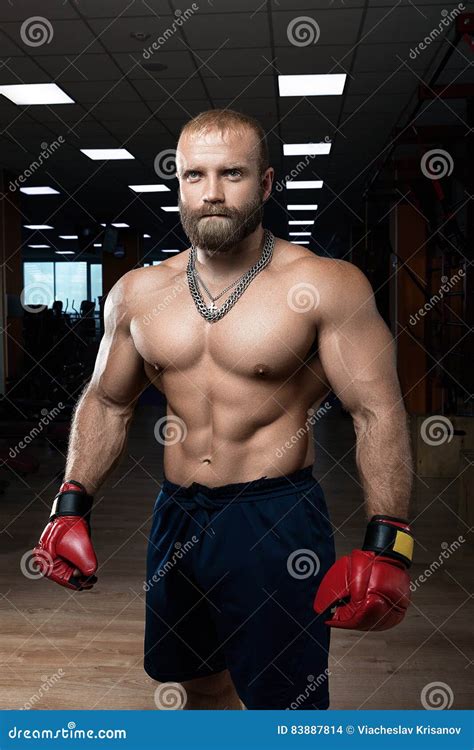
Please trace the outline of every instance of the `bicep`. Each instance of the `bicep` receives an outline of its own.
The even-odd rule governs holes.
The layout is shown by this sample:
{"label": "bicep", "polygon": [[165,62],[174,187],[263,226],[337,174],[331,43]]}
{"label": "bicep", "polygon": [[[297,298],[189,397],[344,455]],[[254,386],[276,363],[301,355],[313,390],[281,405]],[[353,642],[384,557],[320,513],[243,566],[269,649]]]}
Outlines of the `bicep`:
{"label": "bicep", "polygon": [[330,299],[323,314],[319,334],[319,352],[322,365],[332,389],[347,409],[354,415],[375,414],[380,415],[389,411],[401,401],[400,389],[396,367],[396,350],[392,334],[378,312],[371,287],[367,278],[353,265],[346,273],[345,281],[337,294]]}
{"label": "bicep", "polygon": [[104,335],[101,341],[95,364],[94,370],[89,388],[95,391],[98,396],[104,400],[118,405],[129,406],[136,400],[148,382],[144,367],[144,363],[134,344],[130,329],[126,300],[117,288],[109,294],[105,304],[104,315]]}

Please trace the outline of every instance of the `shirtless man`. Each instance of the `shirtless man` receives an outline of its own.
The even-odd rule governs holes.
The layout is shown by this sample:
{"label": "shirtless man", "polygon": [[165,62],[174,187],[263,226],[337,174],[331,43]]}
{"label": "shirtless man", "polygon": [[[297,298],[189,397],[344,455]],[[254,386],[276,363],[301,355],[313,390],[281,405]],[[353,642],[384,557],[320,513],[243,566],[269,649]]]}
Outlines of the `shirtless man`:
{"label": "shirtless man", "polygon": [[[164,435],[164,481],[154,507],[147,559],[145,669],[157,682],[182,684],[186,708],[250,708],[327,708],[330,627],[383,630],[400,622],[408,605],[412,536],[406,518],[411,485],[412,467],[405,411],[397,377],[393,337],[376,310],[371,286],[362,272],[349,262],[323,258],[273,235],[262,227],[263,204],[270,197],[274,171],[269,165],[264,134],[258,121],[228,110],[210,110],[185,124],[176,149],[181,221],[193,247],[155,266],[125,273],[108,294],[105,307],[105,329],[92,378],[78,403],[73,420],[65,478],[35,552],[45,576],[72,589],[87,590],[96,582],[97,561],[89,534],[92,497],[122,456],[137,399],[150,381],[166,395],[168,420]],[[331,389],[353,417],[357,443],[357,465],[363,484],[368,525],[363,546],[335,562],[332,529],[321,487],[312,474],[314,455],[308,410],[317,408]],[[247,286],[232,285],[261,260]]]}

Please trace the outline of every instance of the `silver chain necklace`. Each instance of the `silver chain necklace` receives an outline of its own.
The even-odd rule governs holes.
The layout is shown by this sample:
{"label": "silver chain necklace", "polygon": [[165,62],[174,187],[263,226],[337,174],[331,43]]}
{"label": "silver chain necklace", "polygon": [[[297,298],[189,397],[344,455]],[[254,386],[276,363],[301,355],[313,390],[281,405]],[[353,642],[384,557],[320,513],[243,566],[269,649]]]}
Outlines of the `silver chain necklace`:
{"label": "silver chain necklace", "polygon": [[[196,278],[197,274],[195,267],[197,252],[195,246],[192,245],[186,271],[187,279],[190,292],[199,313],[209,322],[214,322],[221,319],[234,305],[258,273],[259,273],[268,265],[271,260],[275,243],[275,237],[269,230],[264,229],[264,242],[261,256],[258,261],[235,282],[234,282],[216,297],[213,298],[206,289],[212,301],[210,305],[206,305],[198,286]],[[236,284],[236,288],[220,308],[216,308],[214,302]]]}
{"label": "silver chain necklace", "polygon": [[203,288],[211,301],[211,305],[208,305],[209,309],[214,310],[216,309],[215,302],[234,286],[242,279],[246,272],[240,277],[225,288],[220,294],[216,296],[212,296],[201,277],[196,269],[194,269],[194,274],[195,278],[199,281],[199,283]]}

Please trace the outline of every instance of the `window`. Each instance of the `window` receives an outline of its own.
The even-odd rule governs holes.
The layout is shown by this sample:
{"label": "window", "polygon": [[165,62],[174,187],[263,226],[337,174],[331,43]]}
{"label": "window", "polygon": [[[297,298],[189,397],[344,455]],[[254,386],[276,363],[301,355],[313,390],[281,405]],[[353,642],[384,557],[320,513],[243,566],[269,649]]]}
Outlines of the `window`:
{"label": "window", "polygon": [[72,305],[79,311],[82,300],[90,299],[95,301],[95,310],[99,309],[97,298],[102,295],[102,265],[98,263],[89,263],[90,273],[90,297],[88,293],[88,262],[31,262],[27,261],[23,263],[24,285],[23,305],[30,305],[40,304],[50,307],[54,300],[63,300],[63,310],[66,311],[66,301],[68,301],[68,313],[74,312]]}
{"label": "window", "polygon": [[24,262],[24,278],[23,305],[47,305],[49,308],[54,300],[54,262]]}
{"label": "window", "polygon": [[102,295],[102,264],[98,263],[91,263],[90,266],[90,278],[91,300],[95,301],[95,308],[98,312],[99,308],[98,297]]}
{"label": "window", "polygon": [[79,311],[82,300],[88,299],[87,290],[87,262],[69,262],[55,262],[55,280],[56,284],[55,293],[55,298],[63,301],[65,311],[66,306],[66,300],[68,300],[67,312],[74,312],[74,308]]}

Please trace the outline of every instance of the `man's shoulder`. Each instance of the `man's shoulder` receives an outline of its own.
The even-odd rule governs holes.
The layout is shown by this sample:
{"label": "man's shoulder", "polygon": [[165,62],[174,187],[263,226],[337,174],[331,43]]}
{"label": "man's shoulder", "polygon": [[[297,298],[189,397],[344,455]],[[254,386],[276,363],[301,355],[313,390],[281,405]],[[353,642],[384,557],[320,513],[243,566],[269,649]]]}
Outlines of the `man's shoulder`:
{"label": "man's shoulder", "polygon": [[301,276],[302,280],[309,279],[318,284],[328,284],[337,287],[353,284],[357,286],[365,286],[368,282],[367,277],[356,265],[343,259],[333,258],[318,255],[303,247],[279,238],[281,263],[297,276]]}
{"label": "man's shoulder", "polygon": [[323,318],[334,319],[343,319],[365,304],[372,308],[374,299],[373,290],[368,279],[361,269],[354,264],[345,260],[319,256],[307,250],[303,254],[299,253],[293,257],[289,254],[289,277],[295,294],[315,300],[314,311],[315,316],[319,321]]}

